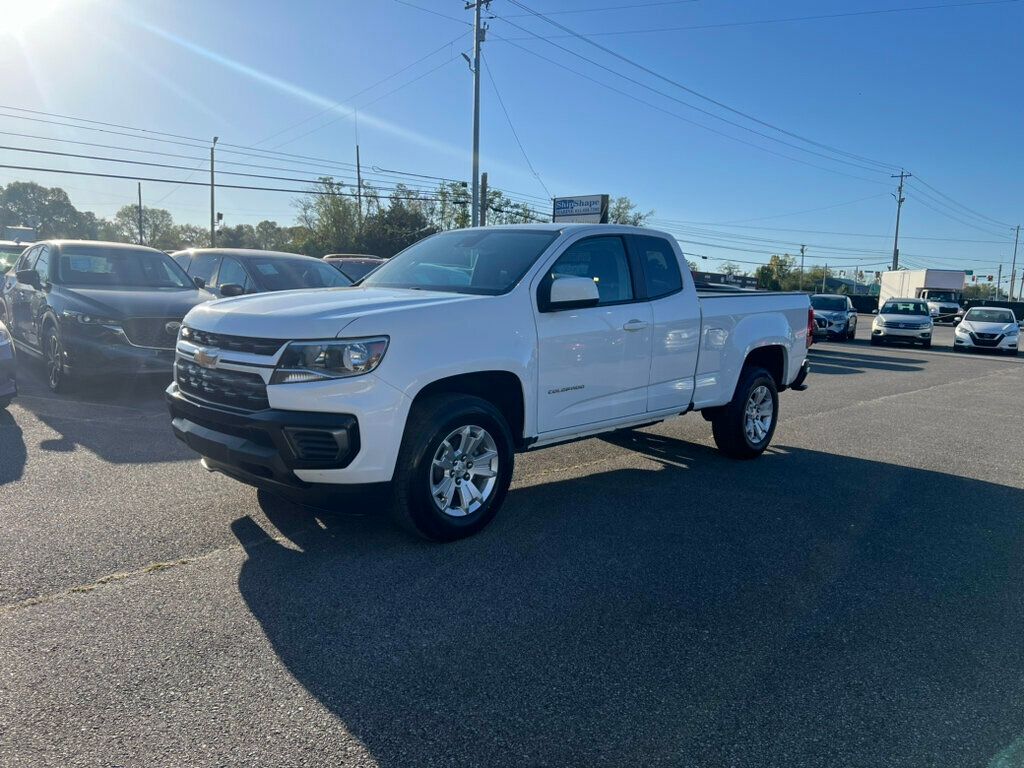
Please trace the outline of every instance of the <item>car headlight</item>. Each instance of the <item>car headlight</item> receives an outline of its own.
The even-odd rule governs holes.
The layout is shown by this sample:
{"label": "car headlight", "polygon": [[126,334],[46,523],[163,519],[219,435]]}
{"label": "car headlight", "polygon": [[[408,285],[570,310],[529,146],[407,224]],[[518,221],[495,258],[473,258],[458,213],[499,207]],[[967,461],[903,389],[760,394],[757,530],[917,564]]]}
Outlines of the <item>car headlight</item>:
{"label": "car headlight", "polygon": [[63,318],[77,322],[84,325],[119,325],[119,321],[114,319],[89,314],[70,310],[66,310],[62,312]]}
{"label": "car headlight", "polygon": [[0,325],[0,346],[6,345],[11,343],[12,338],[8,330],[4,327]]}
{"label": "car headlight", "polygon": [[875,318],[872,324],[876,327],[885,327],[885,321],[881,318]]}
{"label": "car headlight", "polygon": [[1015,326],[1008,329],[1005,333],[1005,337],[1018,337],[1020,332],[1019,327]]}
{"label": "car headlight", "polygon": [[287,345],[271,378],[270,384],[299,383],[357,376],[374,370],[382,360],[389,342],[388,336],[361,339],[301,342],[292,342]]}
{"label": "car headlight", "polygon": [[962,323],[955,326],[954,331],[955,335],[968,336],[971,330]]}

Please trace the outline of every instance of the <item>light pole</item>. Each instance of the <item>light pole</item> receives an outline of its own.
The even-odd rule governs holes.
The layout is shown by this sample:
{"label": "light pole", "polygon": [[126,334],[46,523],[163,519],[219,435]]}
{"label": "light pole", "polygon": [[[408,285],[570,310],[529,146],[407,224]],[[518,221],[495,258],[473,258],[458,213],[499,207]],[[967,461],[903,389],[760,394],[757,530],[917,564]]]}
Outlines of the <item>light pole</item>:
{"label": "light pole", "polygon": [[216,247],[216,225],[215,202],[215,148],[219,137],[214,136],[210,151],[210,248]]}

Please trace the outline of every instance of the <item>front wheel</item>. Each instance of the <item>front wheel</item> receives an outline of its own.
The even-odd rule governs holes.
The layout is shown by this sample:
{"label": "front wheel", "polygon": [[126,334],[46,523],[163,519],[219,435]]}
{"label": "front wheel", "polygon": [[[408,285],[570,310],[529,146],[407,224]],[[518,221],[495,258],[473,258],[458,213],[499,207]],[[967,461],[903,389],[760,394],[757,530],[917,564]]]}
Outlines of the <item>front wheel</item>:
{"label": "front wheel", "polygon": [[923,348],[927,349],[931,349],[932,344],[931,340],[929,340],[922,343]]}
{"label": "front wheel", "polygon": [[872,336],[870,339],[870,344],[873,346],[880,346],[882,342],[880,338],[876,336]]}
{"label": "front wheel", "polygon": [[59,330],[51,327],[46,333],[44,341],[44,350],[47,380],[47,384],[50,390],[55,393],[64,393],[70,390],[71,384],[65,363],[65,353]]}
{"label": "front wheel", "polygon": [[713,435],[717,446],[725,455],[739,459],[750,459],[759,456],[769,445],[776,427],[778,416],[778,393],[775,381],[765,369],[751,366],[742,371],[733,400],[714,415],[712,421]]}
{"label": "front wheel", "polygon": [[853,324],[849,329],[846,339],[850,340],[854,340],[856,336],[856,324]]}
{"label": "front wheel", "polygon": [[510,431],[502,414],[488,401],[468,395],[444,394],[429,397],[414,405],[409,417],[398,459],[393,486],[393,513],[399,525],[417,536],[436,541],[452,541],[472,535],[481,530],[494,518],[504,501],[513,474],[514,448]]}

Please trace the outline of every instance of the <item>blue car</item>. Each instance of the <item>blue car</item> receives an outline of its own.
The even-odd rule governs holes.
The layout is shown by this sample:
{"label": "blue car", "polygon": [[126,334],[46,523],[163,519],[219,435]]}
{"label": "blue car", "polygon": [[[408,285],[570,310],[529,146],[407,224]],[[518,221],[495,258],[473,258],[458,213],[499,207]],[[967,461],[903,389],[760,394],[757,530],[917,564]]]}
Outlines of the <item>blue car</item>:
{"label": "blue car", "polygon": [[16,355],[12,338],[4,323],[0,321],[0,410],[5,409],[11,402],[17,393],[16,372]]}

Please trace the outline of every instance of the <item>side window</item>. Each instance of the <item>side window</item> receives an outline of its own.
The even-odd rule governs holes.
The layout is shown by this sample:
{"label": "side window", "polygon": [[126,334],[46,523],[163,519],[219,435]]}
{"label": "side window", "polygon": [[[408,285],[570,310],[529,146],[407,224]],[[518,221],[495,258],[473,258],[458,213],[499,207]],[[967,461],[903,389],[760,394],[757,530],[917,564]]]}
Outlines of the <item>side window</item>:
{"label": "side window", "polygon": [[238,284],[247,290],[250,286],[250,282],[247,274],[244,269],[235,259],[229,258],[225,258],[222,263],[217,282],[220,287],[226,284]]}
{"label": "side window", "polygon": [[848,312],[852,312],[854,311],[854,307],[852,301],[848,296],[847,298],[847,310]]}
{"label": "side window", "polygon": [[42,246],[38,246],[26,250],[20,257],[16,265],[16,271],[21,271],[31,269],[34,261],[39,254]]}
{"label": "side window", "polygon": [[597,236],[582,240],[570,246],[555,262],[541,287],[550,296],[550,285],[555,277],[566,276],[589,277],[597,284],[601,305],[627,302],[635,298],[628,259],[621,236]]}
{"label": "side window", "polygon": [[49,247],[43,246],[34,266],[34,270],[37,274],[42,285],[50,281],[49,258]]}
{"label": "side window", "polygon": [[175,262],[188,274],[190,267],[190,259],[188,253],[180,253],[173,256],[172,257]]}
{"label": "side window", "polygon": [[198,277],[204,280],[207,285],[211,285],[215,273],[220,259],[219,255],[209,254],[200,254],[193,259],[188,269],[188,274],[192,277]]}
{"label": "side window", "polygon": [[661,238],[648,236],[635,236],[632,241],[643,268],[648,299],[654,299],[674,293],[682,289],[682,279],[675,251],[668,242]]}

